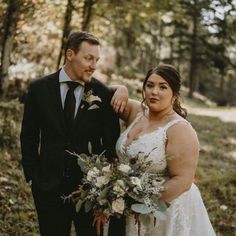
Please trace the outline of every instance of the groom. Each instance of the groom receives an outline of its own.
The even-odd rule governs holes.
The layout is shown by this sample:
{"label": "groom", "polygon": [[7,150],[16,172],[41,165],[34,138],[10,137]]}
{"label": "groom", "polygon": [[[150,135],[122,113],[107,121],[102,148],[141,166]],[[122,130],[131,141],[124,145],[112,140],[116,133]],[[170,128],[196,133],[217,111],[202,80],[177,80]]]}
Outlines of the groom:
{"label": "groom", "polygon": [[[77,32],[72,34],[68,40],[65,51],[65,65],[57,72],[35,81],[29,86],[28,93],[26,97],[21,134],[22,162],[26,181],[32,185],[32,191],[38,216],[40,230],[41,236],[69,236],[72,222],[73,222],[78,236],[91,236],[95,235],[95,229],[92,225],[93,215],[85,213],[83,209],[78,213],[75,212],[75,208],[73,204],[69,202],[63,202],[62,195],[66,196],[76,189],[82,178],[82,173],[78,165],[75,157],[69,154],[66,150],[78,153],[91,153],[99,154],[106,150],[106,156],[111,162],[116,158],[115,149],[115,144],[120,132],[119,119],[110,106],[110,101],[113,94],[106,86],[94,78],[92,76],[100,55],[100,43],[96,37],[86,32]],[[115,235],[121,235],[119,221],[114,221],[110,234]]]}

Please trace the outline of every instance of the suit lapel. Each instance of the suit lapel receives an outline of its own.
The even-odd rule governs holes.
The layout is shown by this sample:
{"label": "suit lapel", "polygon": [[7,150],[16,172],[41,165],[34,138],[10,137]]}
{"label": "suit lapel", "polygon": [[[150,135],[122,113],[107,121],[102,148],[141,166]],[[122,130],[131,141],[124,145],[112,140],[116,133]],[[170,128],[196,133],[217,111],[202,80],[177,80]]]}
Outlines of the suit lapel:
{"label": "suit lapel", "polygon": [[86,120],[86,116],[88,107],[87,108],[88,104],[84,101],[84,97],[87,92],[92,88],[92,82],[88,84],[85,84],[84,93],[81,100],[76,116],[74,126],[76,131],[77,130],[81,128],[79,127],[83,127],[83,125]]}
{"label": "suit lapel", "polygon": [[55,122],[58,126],[58,129],[64,132],[66,129],[64,118],[63,109],[61,99],[60,89],[59,76],[59,71],[57,71],[54,75],[53,77],[48,78],[48,82],[49,88],[51,95],[50,95],[52,99],[51,100],[52,107],[51,108],[52,114],[55,120]]}

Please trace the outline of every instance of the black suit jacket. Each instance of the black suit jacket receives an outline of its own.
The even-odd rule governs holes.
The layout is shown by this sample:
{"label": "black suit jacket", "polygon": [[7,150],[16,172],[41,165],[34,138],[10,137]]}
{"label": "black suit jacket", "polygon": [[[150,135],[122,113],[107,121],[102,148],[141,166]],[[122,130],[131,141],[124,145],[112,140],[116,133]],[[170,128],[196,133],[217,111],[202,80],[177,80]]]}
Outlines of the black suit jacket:
{"label": "black suit jacket", "polygon": [[102,102],[97,101],[93,102],[100,108],[94,109],[90,109],[89,104],[85,102],[81,101],[73,126],[73,130],[69,133],[65,123],[60,93],[59,71],[41,79],[34,81],[29,87],[25,102],[25,106],[21,132],[22,163],[26,180],[27,181],[31,180],[37,184],[42,190],[49,190],[59,185],[65,174],[69,176],[71,182],[76,186],[81,179],[82,174],[78,165],[75,157],[67,153],[66,150],[78,153],[88,153],[90,145],[93,153],[99,154],[106,150],[106,155],[110,160],[116,157],[115,150],[115,144],[120,132],[119,120],[117,115],[113,112],[110,103],[112,92],[94,77],[90,83],[86,84],[84,94],[91,90],[95,96],[100,98]]}

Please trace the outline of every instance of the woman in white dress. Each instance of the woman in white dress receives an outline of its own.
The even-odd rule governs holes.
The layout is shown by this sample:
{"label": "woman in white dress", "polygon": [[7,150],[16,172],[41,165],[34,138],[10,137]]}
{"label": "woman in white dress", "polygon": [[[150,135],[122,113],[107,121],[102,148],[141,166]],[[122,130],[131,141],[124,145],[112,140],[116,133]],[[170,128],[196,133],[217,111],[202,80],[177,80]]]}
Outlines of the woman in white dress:
{"label": "woman in white dress", "polygon": [[[148,72],[143,84],[143,103],[133,100],[129,100],[125,110],[119,115],[125,122],[127,128],[120,137],[117,143],[117,152],[121,162],[137,156],[153,162],[150,173],[162,174],[167,179],[164,184],[165,190],[161,195],[161,199],[171,204],[165,213],[165,217],[156,218],[156,224],[154,224],[154,217],[152,214],[144,215],[140,215],[141,231],[141,236],[211,236],[215,235],[199,191],[197,187],[193,182],[199,156],[199,142],[195,131],[186,119],[187,112],[181,106],[179,100],[179,93],[181,84],[179,72],[172,65],[162,64]],[[138,232],[138,227],[133,216],[126,217],[126,236],[135,236]]]}

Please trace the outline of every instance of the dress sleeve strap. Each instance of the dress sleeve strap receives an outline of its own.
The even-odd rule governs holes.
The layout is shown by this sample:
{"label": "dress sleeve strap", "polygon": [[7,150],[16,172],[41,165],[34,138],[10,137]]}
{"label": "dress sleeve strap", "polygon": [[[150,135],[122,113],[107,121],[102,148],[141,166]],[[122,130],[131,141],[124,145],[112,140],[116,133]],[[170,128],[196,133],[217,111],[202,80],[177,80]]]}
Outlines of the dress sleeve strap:
{"label": "dress sleeve strap", "polygon": [[190,124],[187,120],[179,118],[180,119],[175,119],[170,121],[163,127],[165,131],[169,130],[167,129],[174,125],[181,122],[185,123],[190,125]]}

